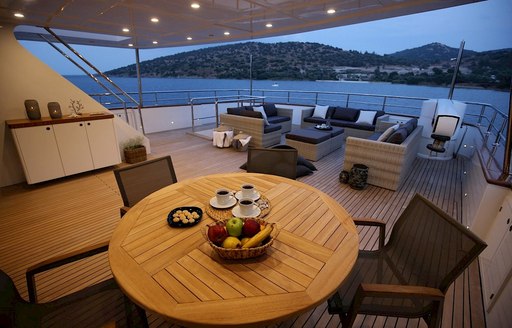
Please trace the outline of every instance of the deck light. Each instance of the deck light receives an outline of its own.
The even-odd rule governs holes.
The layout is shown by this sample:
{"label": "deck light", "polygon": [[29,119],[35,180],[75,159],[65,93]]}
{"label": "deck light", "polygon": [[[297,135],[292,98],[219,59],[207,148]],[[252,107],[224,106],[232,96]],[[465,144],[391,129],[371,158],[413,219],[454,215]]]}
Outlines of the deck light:
{"label": "deck light", "polygon": [[130,31],[129,28],[123,28],[122,31],[127,33],[128,32]]}
{"label": "deck light", "polygon": [[18,13],[14,13],[14,16],[18,18],[24,18],[25,17],[24,14],[20,13],[16,12]]}
{"label": "deck light", "polygon": [[155,17],[153,17],[152,19],[151,17],[151,22],[156,23],[160,22],[159,21],[159,19]]}
{"label": "deck light", "polygon": [[200,8],[200,4],[198,3],[192,3],[191,6],[191,8],[195,9],[199,9]]}
{"label": "deck light", "polygon": [[336,13],[336,10],[331,8],[332,9],[328,9],[327,12],[327,14],[332,14]]}
{"label": "deck light", "polygon": [[128,44],[129,47],[133,47],[133,44],[131,43]]}
{"label": "deck light", "polygon": [[229,36],[230,34],[229,30],[228,32],[227,30],[225,33],[224,31],[224,35]]}
{"label": "deck light", "polygon": [[158,41],[153,41],[152,43],[156,45],[157,43],[158,45]]}
{"label": "deck light", "polygon": [[192,37],[188,36],[190,37],[185,38],[190,41],[191,39],[192,41]]}
{"label": "deck light", "polygon": [[268,29],[269,28],[273,27],[273,24],[272,23],[268,23],[265,25]]}

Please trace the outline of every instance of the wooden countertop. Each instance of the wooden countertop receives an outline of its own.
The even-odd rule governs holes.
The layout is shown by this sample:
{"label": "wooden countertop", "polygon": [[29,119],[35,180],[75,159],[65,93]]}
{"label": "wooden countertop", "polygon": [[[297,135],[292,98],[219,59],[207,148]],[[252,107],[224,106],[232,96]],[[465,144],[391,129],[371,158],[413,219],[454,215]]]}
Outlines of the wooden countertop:
{"label": "wooden countertop", "polygon": [[[357,258],[359,237],[354,224],[348,213],[335,200],[315,188],[297,181],[270,175],[243,173],[231,173],[206,176],[187,180],[171,185],[152,194],[141,201],[125,215],[114,232],[109,245],[109,259],[114,277],[128,297],[147,310],[158,313],[172,321],[189,326],[217,327],[234,326],[259,326],[281,321],[291,316],[300,314],[320,304],[332,295],[350,272]],[[205,240],[202,231],[205,225],[214,221],[204,211],[217,188],[224,187],[237,191],[243,183],[252,183],[271,202],[271,210],[266,219],[270,222],[275,222],[280,230],[276,240],[263,256],[254,259],[236,260],[225,260],[219,257]],[[167,214],[173,209],[181,206],[197,206],[203,208],[203,219],[199,224],[188,228],[171,228],[167,223]]]}
{"label": "wooden countertop", "polygon": [[41,117],[41,119],[36,120],[24,119],[20,119],[6,120],[7,126],[12,129],[29,127],[50,125],[84,121],[96,120],[109,119],[114,118],[114,115],[106,112],[102,112],[100,113],[85,113],[77,117],[62,116],[62,118],[54,119],[50,117]]}

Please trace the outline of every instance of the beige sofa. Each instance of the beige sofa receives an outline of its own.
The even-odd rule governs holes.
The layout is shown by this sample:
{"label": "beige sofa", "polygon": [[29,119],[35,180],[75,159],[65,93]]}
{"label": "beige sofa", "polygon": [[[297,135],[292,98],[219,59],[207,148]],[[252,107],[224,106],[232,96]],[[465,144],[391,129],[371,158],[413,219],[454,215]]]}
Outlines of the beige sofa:
{"label": "beige sofa", "polygon": [[224,126],[233,128],[236,135],[241,131],[251,136],[249,146],[254,147],[264,147],[264,148],[279,144],[281,139],[281,126],[272,131],[265,132],[265,127],[263,119],[223,113],[224,114],[220,114],[220,123]]}
{"label": "beige sofa", "polygon": [[368,166],[368,183],[377,186],[396,191],[410,171],[418,150],[422,131],[422,126],[417,126],[407,137],[401,144],[396,144],[354,137],[349,137],[346,139],[345,156],[343,170],[349,172],[354,164],[358,163]]}

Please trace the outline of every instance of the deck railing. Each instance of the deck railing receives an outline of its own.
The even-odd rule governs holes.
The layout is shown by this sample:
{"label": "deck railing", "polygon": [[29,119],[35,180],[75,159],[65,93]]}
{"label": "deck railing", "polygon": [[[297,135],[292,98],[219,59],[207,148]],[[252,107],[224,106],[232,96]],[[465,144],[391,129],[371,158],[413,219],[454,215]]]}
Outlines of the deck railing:
{"label": "deck railing", "polygon": [[[213,104],[216,110],[215,115],[218,120],[218,104],[224,102],[248,101],[257,99],[266,102],[295,105],[312,105],[319,104],[330,105],[334,104],[361,109],[382,110],[389,114],[419,117],[423,102],[429,98],[374,94],[318,91],[259,89],[252,89],[252,95],[250,89],[213,89],[209,90],[186,90],[150,91],[142,93],[144,107],[168,107],[188,105],[192,107],[192,124],[194,129],[195,118],[194,113],[194,106],[201,104]],[[483,144],[487,149],[494,163],[505,163],[504,157],[506,153],[505,148],[507,138],[508,122],[507,115],[490,104],[470,101],[464,101],[467,105],[465,116],[463,120],[464,124],[478,127],[482,134]],[[136,103],[119,103],[117,95],[106,93],[100,93],[90,95],[111,110],[124,107],[124,106],[136,108]],[[127,93],[137,98],[139,93]]]}

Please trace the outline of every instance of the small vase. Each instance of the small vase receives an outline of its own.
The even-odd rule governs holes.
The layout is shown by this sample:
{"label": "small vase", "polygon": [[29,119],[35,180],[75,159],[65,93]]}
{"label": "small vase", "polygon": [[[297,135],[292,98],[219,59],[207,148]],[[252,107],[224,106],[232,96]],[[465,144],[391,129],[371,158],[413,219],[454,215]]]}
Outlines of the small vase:
{"label": "small vase", "polygon": [[360,190],[367,188],[368,168],[366,165],[360,164],[354,164],[350,172],[349,180],[349,184],[353,189]]}
{"label": "small vase", "polygon": [[29,100],[25,100],[24,104],[25,106],[27,115],[30,120],[36,120],[41,119],[41,115],[38,103],[36,100],[30,99]]}
{"label": "small vase", "polygon": [[344,171],[344,170],[340,172],[339,176],[339,180],[340,182],[345,184],[348,183],[350,175],[348,171]]}

